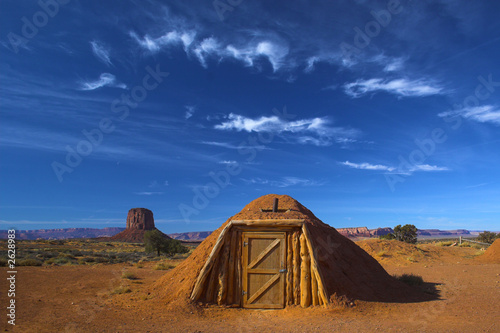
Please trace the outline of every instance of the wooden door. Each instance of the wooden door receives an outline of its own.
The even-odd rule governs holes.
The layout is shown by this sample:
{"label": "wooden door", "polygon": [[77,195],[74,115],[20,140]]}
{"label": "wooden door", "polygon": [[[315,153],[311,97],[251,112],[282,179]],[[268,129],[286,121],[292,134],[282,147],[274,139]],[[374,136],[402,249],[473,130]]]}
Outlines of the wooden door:
{"label": "wooden door", "polygon": [[285,255],[287,250],[285,248],[286,232],[243,232],[242,237],[242,241],[243,249],[242,253],[243,279],[242,287],[243,301],[243,307],[250,308],[283,308],[285,303],[284,293],[286,265]]}

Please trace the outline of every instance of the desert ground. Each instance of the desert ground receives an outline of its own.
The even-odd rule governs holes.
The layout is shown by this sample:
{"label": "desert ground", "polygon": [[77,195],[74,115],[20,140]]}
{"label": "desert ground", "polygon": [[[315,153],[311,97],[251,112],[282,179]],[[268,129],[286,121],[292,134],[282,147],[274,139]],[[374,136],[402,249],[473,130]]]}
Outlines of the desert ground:
{"label": "desert ground", "polygon": [[[432,243],[415,246],[393,241],[374,240],[356,242],[379,262],[391,275],[409,273],[421,276],[425,283],[415,287],[438,296],[436,300],[417,303],[385,303],[356,301],[349,307],[312,308],[288,307],[282,310],[258,310],[194,305],[181,309],[172,308],[158,296],[153,285],[170,268],[178,264],[184,258],[112,263],[80,260],[80,264],[52,261],[50,265],[17,267],[16,286],[16,326],[8,325],[3,314],[1,330],[7,332],[325,332],[371,332],[375,331],[406,332],[500,332],[500,264],[490,261],[481,260],[482,250],[473,247],[445,246]],[[6,277],[8,268],[2,266],[0,283],[3,309],[8,288]],[[127,251],[134,253],[138,250],[132,246],[124,245]],[[70,246],[79,246],[77,241]]]}

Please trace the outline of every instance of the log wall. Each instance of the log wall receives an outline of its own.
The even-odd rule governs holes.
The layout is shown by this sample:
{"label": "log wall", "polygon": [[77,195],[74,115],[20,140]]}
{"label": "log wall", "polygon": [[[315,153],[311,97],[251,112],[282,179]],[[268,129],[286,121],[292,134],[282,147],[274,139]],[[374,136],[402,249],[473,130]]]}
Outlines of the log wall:
{"label": "log wall", "polygon": [[[201,271],[192,293],[191,299],[221,305],[241,306],[242,276],[242,231],[254,231],[258,228],[240,227],[227,227],[219,237],[207,262]],[[281,224],[274,227],[272,231],[282,231],[286,232],[285,242],[286,246],[285,251],[287,270],[283,277],[285,286],[283,291],[285,305],[299,305],[303,307],[322,305],[326,305],[328,302],[324,288],[322,278],[315,259],[315,252],[310,243],[308,232],[305,226],[301,228],[295,228]]]}

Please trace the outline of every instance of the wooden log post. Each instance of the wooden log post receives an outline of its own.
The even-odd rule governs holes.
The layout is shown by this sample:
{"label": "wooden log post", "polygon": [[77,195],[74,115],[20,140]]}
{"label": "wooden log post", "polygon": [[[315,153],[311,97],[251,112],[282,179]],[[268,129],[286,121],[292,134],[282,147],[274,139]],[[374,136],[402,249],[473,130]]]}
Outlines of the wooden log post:
{"label": "wooden log post", "polygon": [[301,280],[300,285],[301,303],[300,301],[301,307],[309,307],[311,304],[311,279],[310,258],[309,253],[304,234],[300,235],[300,244],[301,266]]}
{"label": "wooden log post", "polygon": [[218,284],[219,286],[217,296],[217,305],[221,305],[226,303],[227,295],[227,289],[228,285],[227,281],[228,277],[229,261],[230,241],[230,237],[229,233],[226,237],[224,248],[222,253],[221,262],[218,275]]}
{"label": "wooden log post", "polygon": [[233,304],[241,306],[241,302],[242,284],[242,259],[241,261],[242,253],[242,235],[240,231],[238,231],[236,237],[236,246],[235,269],[235,280],[236,288],[233,300]]}
{"label": "wooden log post", "polygon": [[324,279],[319,266],[316,260],[317,256],[316,249],[312,247],[310,235],[309,231],[305,223],[302,227],[302,231],[305,237],[310,254],[311,262],[311,271],[314,275],[317,281],[318,287],[318,291],[319,301],[320,305],[328,305],[329,302],[326,289],[324,285]]}
{"label": "wooden log post", "polygon": [[220,250],[224,242],[223,241],[227,231],[231,228],[232,224],[233,223],[229,222],[220,234],[208,258],[199,274],[190,298],[195,301],[199,299],[203,293],[204,289],[206,285],[206,281],[209,277],[212,268],[215,262],[215,258],[217,258]]}
{"label": "wooden log post", "polygon": [[318,294],[318,287],[317,280],[315,276],[316,275],[312,273],[312,269],[311,272],[311,287],[312,301],[312,305],[315,306],[319,305]]}
{"label": "wooden log post", "polygon": [[233,230],[230,234],[231,235],[230,239],[230,248],[228,269],[227,300],[227,304],[233,304],[234,299],[235,287],[235,273],[236,259],[235,261],[236,256],[237,232]]}
{"label": "wooden log post", "polygon": [[288,232],[287,237],[287,263],[286,286],[286,304],[288,305],[292,305],[293,303],[293,239],[292,232]]}
{"label": "wooden log post", "polygon": [[218,276],[220,261],[221,256],[218,255],[215,259],[214,263],[211,270],[209,279],[208,280],[206,288],[206,302],[213,303],[217,302],[216,301],[215,296],[216,296],[215,291],[217,290],[218,280]]}
{"label": "wooden log post", "polygon": [[300,304],[300,250],[299,235],[299,231],[294,232],[293,239],[293,284],[294,302],[295,306]]}

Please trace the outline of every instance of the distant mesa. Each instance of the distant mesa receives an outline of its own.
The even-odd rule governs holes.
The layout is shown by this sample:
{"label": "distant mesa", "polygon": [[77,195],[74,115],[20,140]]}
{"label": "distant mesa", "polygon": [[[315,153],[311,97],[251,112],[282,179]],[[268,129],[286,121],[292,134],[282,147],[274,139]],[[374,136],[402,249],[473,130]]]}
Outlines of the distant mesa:
{"label": "distant mesa", "polygon": [[126,223],[126,229],[152,230],[155,229],[154,220],[153,214],[151,210],[144,208],[133,208],[129,210]]}
{"label": "distant mesa", "polygon": [[[153,212],[151,210],[144,208],[134,208],[129,210],[127,217],[126,226],[125,230],[109,238],[109,240],[114,241],[118,241],[140,243],[144,242],[144,235],[146,231],[156,229],[154,222]],[[164,237],[169,238],[166,234]]]}

